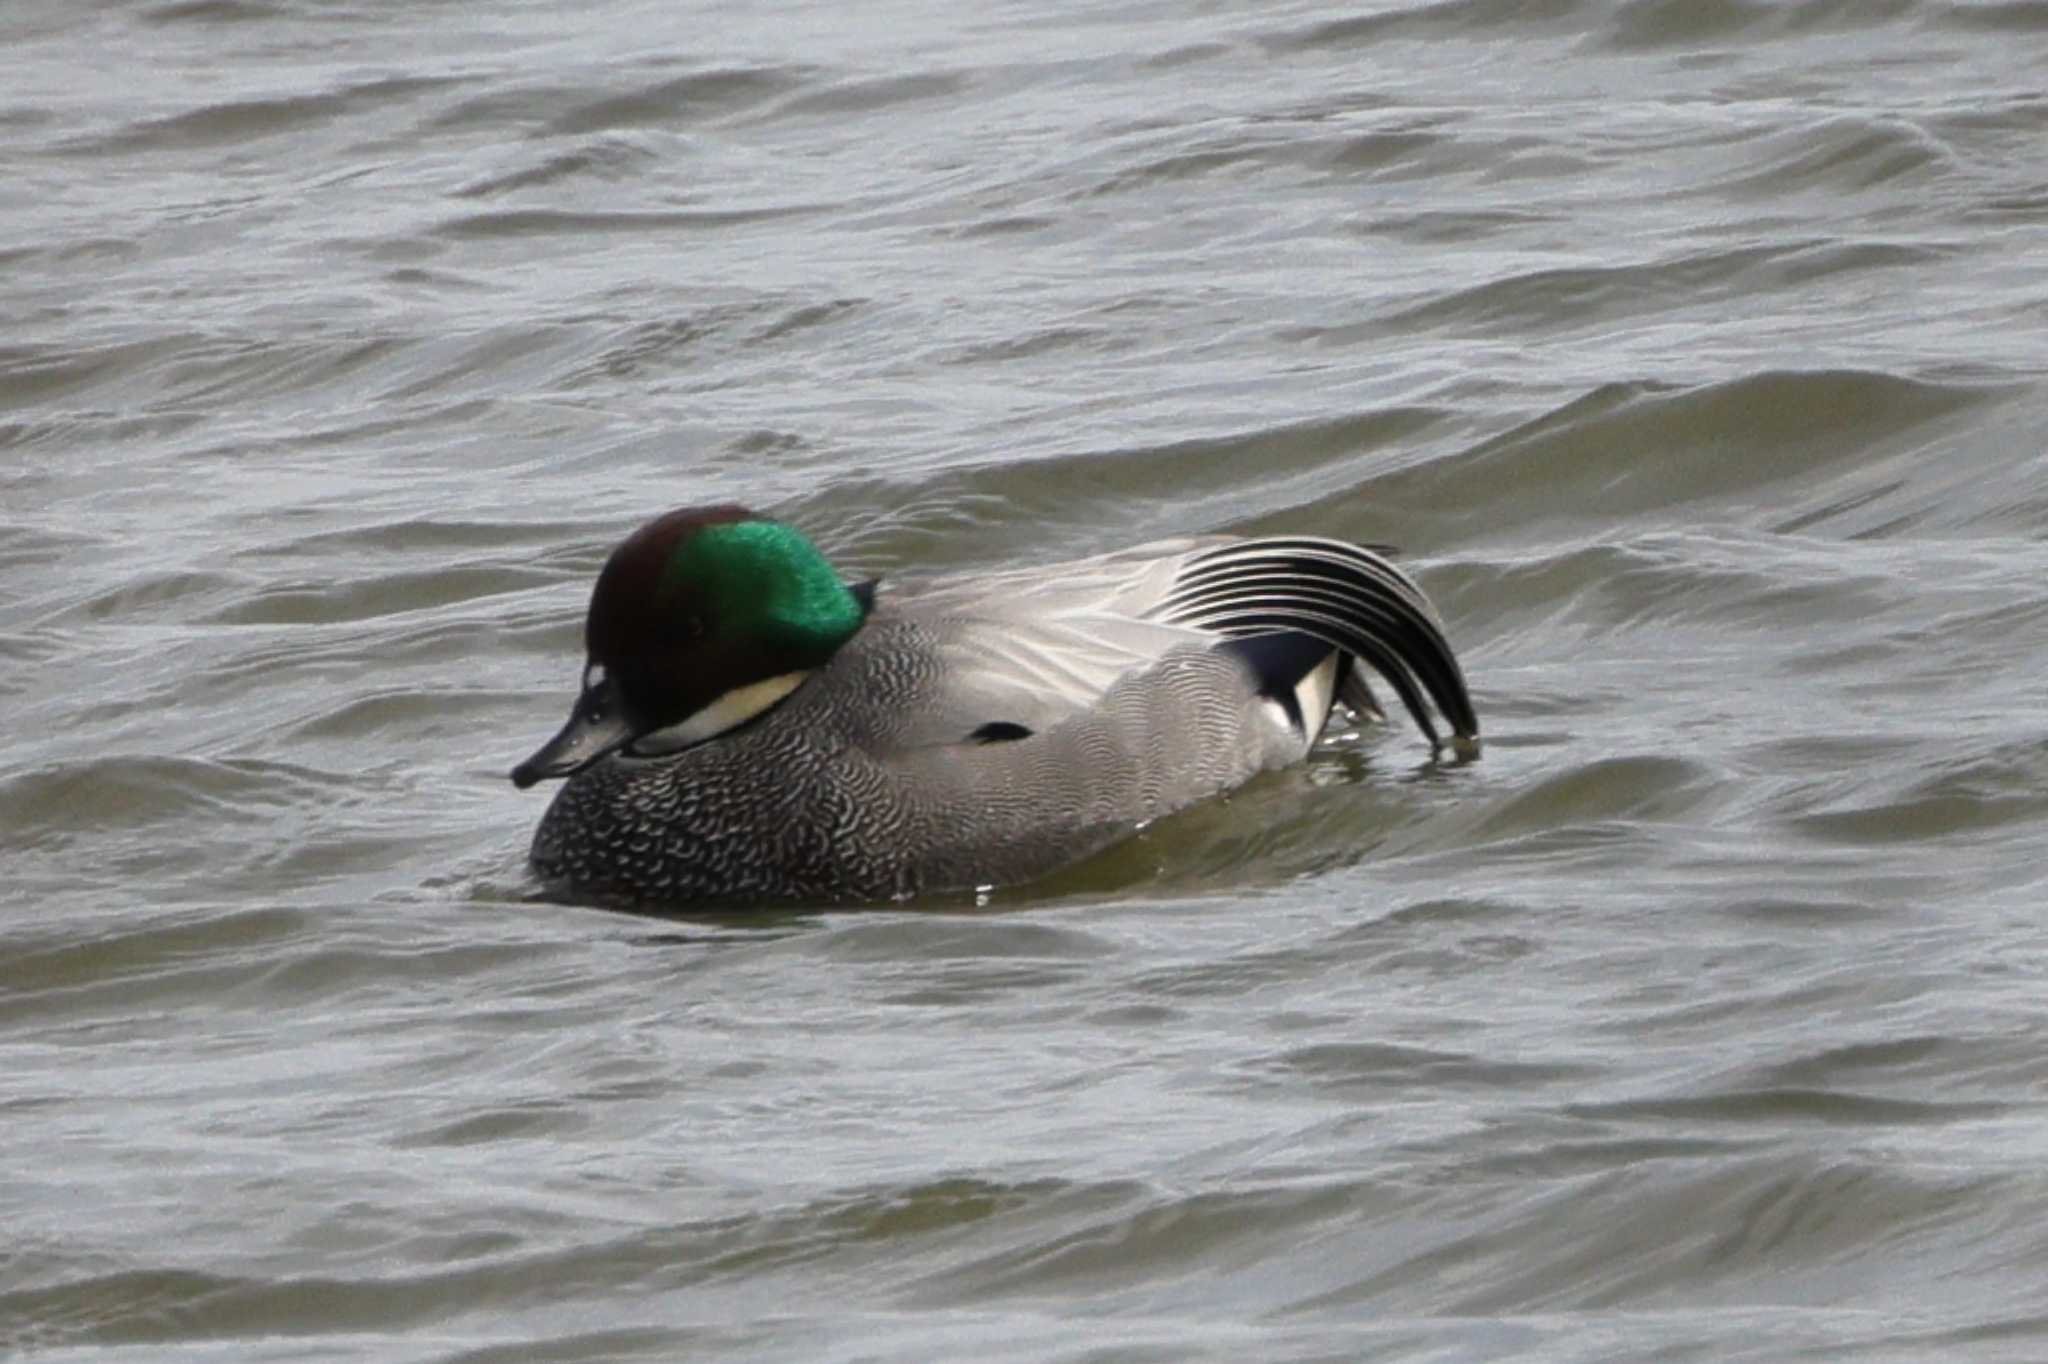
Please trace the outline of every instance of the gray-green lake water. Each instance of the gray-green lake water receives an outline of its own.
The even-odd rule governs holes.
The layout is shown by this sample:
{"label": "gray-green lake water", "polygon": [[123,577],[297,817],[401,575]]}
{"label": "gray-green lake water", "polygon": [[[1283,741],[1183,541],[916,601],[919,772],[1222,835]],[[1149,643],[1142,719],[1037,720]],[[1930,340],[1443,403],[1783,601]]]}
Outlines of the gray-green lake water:
{"label": "gray-green lake water", "polygon": [[[1397,1361],[2040,1360],[2048,1348],[2048,6],[2037,0],[1457,0],[1404,4],[495,4],[21,0],[0,18],[0,1351],[78,1360]],[[1204,530],[1306,531],[1398,545],[1449,619],[1487,729],[1481,762],[1437,768],[1405,725],[1330,740],[1305,767],[1173,820],[1053,882],[968,903],[655,921],[548,899],[522,866],[541,802],[504,779],[565,711],[591,575],[620,534],[668,506],[725,499],[795,519],[853,572],[972,571]]]}

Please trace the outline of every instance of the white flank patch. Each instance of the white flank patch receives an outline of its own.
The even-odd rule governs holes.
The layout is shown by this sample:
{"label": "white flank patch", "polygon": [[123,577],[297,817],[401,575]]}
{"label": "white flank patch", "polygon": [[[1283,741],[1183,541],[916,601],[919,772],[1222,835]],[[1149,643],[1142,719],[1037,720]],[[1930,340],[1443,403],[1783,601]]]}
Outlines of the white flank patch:
{"label": "white flank patch", "polygon": [[1295,688],[1295,697],[1307,732],[1306,736],[1311,743],[1318,737],[1332,710],[1340,655],[1334,649],[1327,659],[1305,675]]}
{"label": "white flank patch", "polygon": [[785,698],[809,676],[808,671],[797,671],[773,677],[726,692],[676,724],[638,737],[631,746],[632,753],[643,756],[668,753],[714,738],[758,716]]}

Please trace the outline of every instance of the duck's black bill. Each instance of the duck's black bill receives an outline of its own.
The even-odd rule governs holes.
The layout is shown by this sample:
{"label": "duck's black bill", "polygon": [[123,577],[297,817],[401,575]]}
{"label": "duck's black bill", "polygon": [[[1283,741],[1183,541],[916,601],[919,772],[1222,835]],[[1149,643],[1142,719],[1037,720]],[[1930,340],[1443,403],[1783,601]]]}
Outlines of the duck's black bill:
{"label": "duck's black bill", "polygon": [[510,779],[522,791],[543,780],[570,776],[627,743],[634,735],[617,705],[612,702],[609,683],[601,683],[582,692],[566,725],[534,754],[510,771]]}

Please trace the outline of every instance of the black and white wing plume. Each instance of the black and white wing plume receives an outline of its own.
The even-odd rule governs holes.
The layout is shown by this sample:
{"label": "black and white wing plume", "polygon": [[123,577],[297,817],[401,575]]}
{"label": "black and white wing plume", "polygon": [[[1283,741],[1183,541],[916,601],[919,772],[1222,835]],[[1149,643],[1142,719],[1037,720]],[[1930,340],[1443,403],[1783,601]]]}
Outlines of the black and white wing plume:
{"label": "black and white wing plume", "polygon": [[[1454,733],[1461,752],[1476,745],[1479,725],[1462,673],[1437,614],[1415,583],[1380,553],[1341,541],[1307,537],[1275,537],[1223,543],[1189,552],[1166,595],[1147,615],[1164,623],[1197,628],[1235,639],[1287,632],[1311,636],[1372,667],[1389,682],[1434,747],[1442,744],[1428,709],[1432,701]],[[1377,709],[1361,681],[1344,699]]]}

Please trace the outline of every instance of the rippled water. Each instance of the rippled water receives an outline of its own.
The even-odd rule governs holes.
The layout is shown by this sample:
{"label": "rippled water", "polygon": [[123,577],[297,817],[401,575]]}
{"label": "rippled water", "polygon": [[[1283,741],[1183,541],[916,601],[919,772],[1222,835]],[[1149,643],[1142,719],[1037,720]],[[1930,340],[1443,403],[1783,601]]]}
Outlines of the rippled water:
{"label": "rippled water", "polygon": [[[0,12],[0,691],[9,723],[0,759],[0,1349],[100,1359],[1425,1360],[2037,1359],[2048,1353],[2048,953],[2040,946],[2048,797],[2048,7],[2035,0],[1461,0],[1383,6],[437,5],[32,0]],[[1307,766],[1165,823],[1091,864],[986,904],[650,921],[544,899],[522,867],[539,804],[503,777],[558,721],[575,681],[583,597],[610,542],[669,505],[734,499],[798,520],[854,572],[1009,565],[1198,529],[1299,530],[1400,545],[1452,624],[1489,736],[1482,762],[1439,769],[1405,728],[1333,738]]]}

